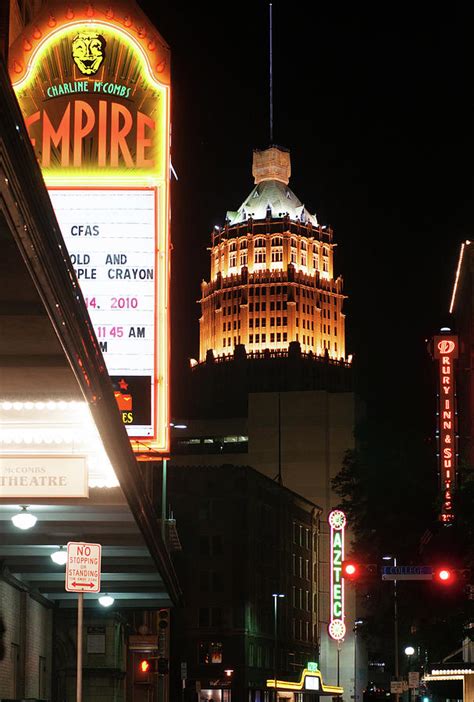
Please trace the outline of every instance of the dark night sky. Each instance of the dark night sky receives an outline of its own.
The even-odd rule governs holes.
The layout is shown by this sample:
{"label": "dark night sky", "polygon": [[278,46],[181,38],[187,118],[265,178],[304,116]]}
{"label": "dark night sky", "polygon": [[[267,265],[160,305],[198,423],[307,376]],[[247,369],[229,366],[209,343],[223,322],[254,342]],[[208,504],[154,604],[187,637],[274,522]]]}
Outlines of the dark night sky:
{"label": "dark night sky", "polygon": [[[423,340],[446,319],[460,240],[471,236],[473,129],[471,14],[452,10],[417,16],[394,5],[391,13],[377,14],[353,5],[351,10],[329,10],[325,4],[308,15],[303,3],[273,3],[274,45],[275,142],[291,150],[293,175],[289,185],[321,222],[333,226],[337,243],[335,270],[345,278],[348,351],[356,353],[371,407],[389,418],[411,392],[414,415],[432,392],[427,382],[429,361]],[[140,4],[171,47],[173,92],[173,163],[180,180],[172,183],[173,297],[172,301],[174,393],[181,394],[180,372],[187,359],[198,354],[199,283],[203,277],[208,279],[210,230],[214,224],[223,224],[226,209],[236,209],[253,187],[251,168],[252,149],[268,147],[268,3],[261,2],[213,5],[141,0]]]}

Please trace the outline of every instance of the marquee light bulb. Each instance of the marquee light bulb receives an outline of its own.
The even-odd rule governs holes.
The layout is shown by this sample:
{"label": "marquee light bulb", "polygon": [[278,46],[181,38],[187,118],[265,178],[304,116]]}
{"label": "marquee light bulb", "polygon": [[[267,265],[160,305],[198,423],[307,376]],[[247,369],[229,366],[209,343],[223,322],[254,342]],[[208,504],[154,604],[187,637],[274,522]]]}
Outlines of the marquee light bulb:
{"label": "marquee light bulb", "polygon": [[27,530],[35,526],[37,521],[37,517],[32,514],[27,512],[27,506],[22,506],[22,511],[12,517],[11,520],[15,527],[23,530]]}
{"label": "marquee light bulb", "polygon": [[50,557],[53,562],[58,565],[65,565],[67,561],[67,552],[64,548],[64,546],[61,546],[58,550],[49,555],[51,556]]}
{"label": "marquee light bulb", "polygon": [[101,606],[106,607],[106,608],[112,606],[115,600],[112,596],[105,594],[107,595],[100,596],[98,600]]}

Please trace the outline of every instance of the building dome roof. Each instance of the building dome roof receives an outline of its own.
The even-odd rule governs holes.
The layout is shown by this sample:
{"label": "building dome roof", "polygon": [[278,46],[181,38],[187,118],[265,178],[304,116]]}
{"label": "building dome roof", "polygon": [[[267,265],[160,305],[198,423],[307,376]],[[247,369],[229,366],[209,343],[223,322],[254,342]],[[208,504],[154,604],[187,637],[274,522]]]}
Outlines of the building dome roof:
{"label": "building dome roof", "polygon": [[289,151],[273,146],[263,151],[254,150],[253,159],[253,173],[256,185],[237,211],[228,211],[226,217],[227,223],[231,226],[244,222],[250,217],[255,220],[266,219],[269,215],[272,219],[288,216],[291,220],[318,226],[317,216],[309,212],[289,187],[288,184],[291,171],[290,156]]}

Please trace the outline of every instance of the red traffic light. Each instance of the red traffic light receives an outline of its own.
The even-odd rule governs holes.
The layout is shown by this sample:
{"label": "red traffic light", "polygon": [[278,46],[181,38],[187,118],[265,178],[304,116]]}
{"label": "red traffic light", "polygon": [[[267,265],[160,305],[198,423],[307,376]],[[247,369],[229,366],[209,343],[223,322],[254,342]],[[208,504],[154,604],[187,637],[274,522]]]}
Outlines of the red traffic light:
{"label": "red traffic light", "polygon": [[360,573],[360,568],[359,564],[353,561],[348,561],[342,562],[342,577],[348,580],[355,580],[359,577]]}
{"label": "red traffic light", "polygon": [[134,683],[139,684],[150,684],[152,678],[153,670],[152,658],[141,658],[136,654],[134,654],[134,660],[133,675]]}
{"label": "red traffic light", "polygon": [[150,670],[150,662],[146,659],[142,660],[141,660],[139,664],[139,669],[141,673],[148,673]]}
{"label": "red traffic light", "polygon": [[451,567],[442,566],[444,567],[439,567],[435,569],[434,577],[437,582],[444,585],[449,585],[453,584],[456,578],[455,572]]}

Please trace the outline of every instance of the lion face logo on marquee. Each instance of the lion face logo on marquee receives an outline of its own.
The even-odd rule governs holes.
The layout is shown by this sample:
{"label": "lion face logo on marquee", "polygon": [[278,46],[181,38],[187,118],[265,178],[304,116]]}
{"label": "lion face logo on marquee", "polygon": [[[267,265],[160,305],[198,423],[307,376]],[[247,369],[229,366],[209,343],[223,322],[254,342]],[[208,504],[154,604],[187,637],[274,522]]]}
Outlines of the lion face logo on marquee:
{"label": "lion face logo on marquee", "polygon": [[103,36],[95,32],[81,32],[72,40],[72,58],[82,74],[87,75],[92,75],[97,72],[104,59],[106,42]]}

